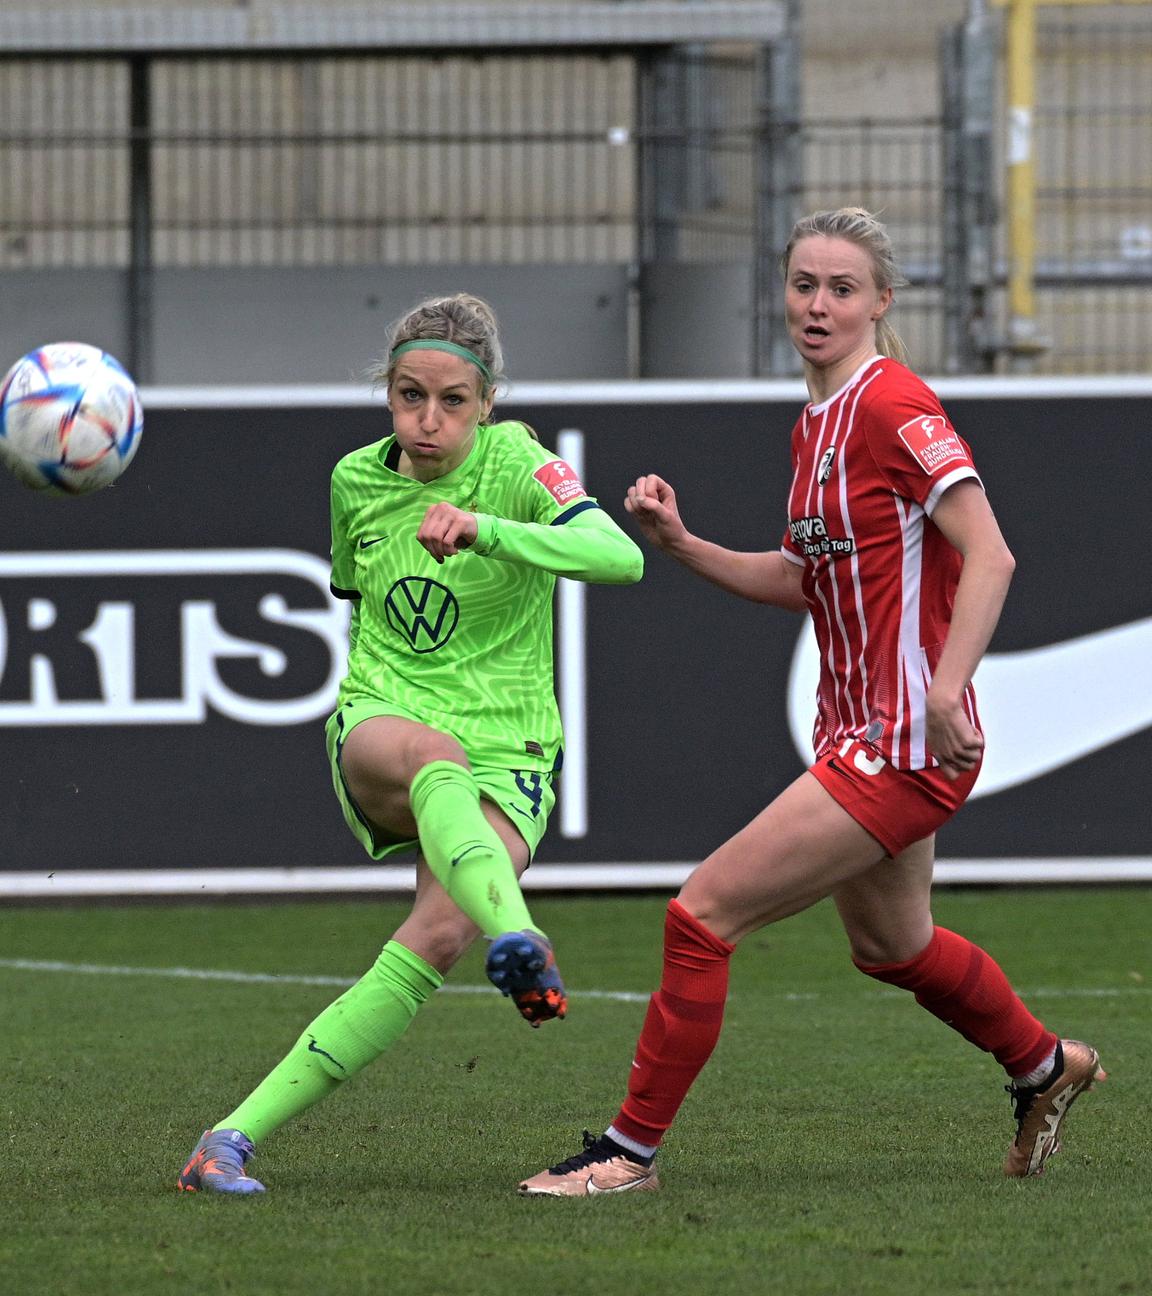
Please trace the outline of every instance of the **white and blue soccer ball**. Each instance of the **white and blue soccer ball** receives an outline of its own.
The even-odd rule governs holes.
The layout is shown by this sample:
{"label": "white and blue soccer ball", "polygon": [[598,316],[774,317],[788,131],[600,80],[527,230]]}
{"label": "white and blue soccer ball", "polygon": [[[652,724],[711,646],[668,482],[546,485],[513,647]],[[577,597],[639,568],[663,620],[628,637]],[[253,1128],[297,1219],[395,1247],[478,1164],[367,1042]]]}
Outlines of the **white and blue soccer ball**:
{"label": "white and blue soccer ball", "polygon": [[61,495],[88,494],[117,481],[136,453],[143,429],[143,412],[138,390],[131,377],[114,357],[96,347],[75,341],[46,344],[17,361],[0,382],[0,459],[21,482],[33,489]]}

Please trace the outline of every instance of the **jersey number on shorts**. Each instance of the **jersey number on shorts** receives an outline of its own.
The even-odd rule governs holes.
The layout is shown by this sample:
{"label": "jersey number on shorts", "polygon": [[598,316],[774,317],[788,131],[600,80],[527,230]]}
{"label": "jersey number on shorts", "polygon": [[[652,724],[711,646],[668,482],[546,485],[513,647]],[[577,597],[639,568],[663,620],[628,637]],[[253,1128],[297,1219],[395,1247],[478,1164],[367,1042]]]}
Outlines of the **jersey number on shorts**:
{"label": "jersey number on shorts", "polygon": [[530,803],[532,817],[539,816],[543,795],[542,779],[540,773],[530,773],[526,775],[520,771],[515,771],[515,778],[516,785]]}

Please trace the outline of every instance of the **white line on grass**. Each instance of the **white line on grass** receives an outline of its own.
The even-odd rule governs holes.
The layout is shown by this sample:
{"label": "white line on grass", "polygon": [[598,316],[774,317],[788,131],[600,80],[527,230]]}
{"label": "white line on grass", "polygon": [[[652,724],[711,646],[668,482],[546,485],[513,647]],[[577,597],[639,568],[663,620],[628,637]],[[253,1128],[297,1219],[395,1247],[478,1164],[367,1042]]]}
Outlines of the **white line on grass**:
{"label": "white line on grass", "polygon": [[[0,969],[97,975],[134,976],[221,982],[237,984],[262,984],[328,986],[344,989],[354,984],[357,979],[315,974],[280,974],[178,967],[160,968],[21,959],[0,959]],[[1021,992],[1024,999],[1065,998],[1110,998],[1149,994],[1152,986],[1134,985],[1118,987],[1077,987],[1067,988],[1041,987]],[[633,1003],[646,1003],[650,993],[582,989],[574,992],[574,997]],[[485,985],[445,985],[440,988],[440,993],[459,994],[490,994],[493,987]],[[818,992],[781,992],[769,997],[790,1002],[818,1000],[826,996]],[[905,992],[898,990],[878,991],[880,997],[903,998]]]}
{"label": "white line on grass", "polygon": [[[262,984],[328,986],[344,989],[354,984],[358,978],[303,974],[278,974],[179,967],[159,968],[131,966],[118,966],[20,959],[0,959],[0,968],[38,972],[57,972],[95,975],[136,976],[223,982],[237,984]],[[647,1002],[649,995],[631,992],[580,990],[580,998],[613,1000],[623,1002]],[[492,993],[493,986],[445,984],[440,990],[446,993],[469,994]]]}

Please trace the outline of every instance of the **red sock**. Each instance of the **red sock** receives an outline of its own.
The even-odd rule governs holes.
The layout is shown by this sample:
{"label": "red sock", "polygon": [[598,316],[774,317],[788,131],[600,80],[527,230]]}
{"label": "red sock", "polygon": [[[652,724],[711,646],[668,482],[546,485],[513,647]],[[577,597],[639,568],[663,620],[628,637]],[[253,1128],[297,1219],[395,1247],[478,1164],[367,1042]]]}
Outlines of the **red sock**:
{"label": "red sock", "polygon": [[631,1071],[627,1097],[613,1125],[621,1134],[652,1147],[660,1143],[692,1084],[710,1056],[720,1034],[727,992],[729,962],[734,946],[717,938],[674,899],[668,905],[665,927],[663,976],[660,989],[652,996]]}
{"label": "red sock", "polygon": [[936,926],[931,942],[914,958],[904,963],[871,966],[855,963],[862,973],[914,992],[917,1002],[982,1050],[991,1052],[1012,1077],[1024,1074],[1039,1065],[1054,1048],[1058,1038],[1033,1017],[1011,987],[1001,968],[986,952],[958,934]]}

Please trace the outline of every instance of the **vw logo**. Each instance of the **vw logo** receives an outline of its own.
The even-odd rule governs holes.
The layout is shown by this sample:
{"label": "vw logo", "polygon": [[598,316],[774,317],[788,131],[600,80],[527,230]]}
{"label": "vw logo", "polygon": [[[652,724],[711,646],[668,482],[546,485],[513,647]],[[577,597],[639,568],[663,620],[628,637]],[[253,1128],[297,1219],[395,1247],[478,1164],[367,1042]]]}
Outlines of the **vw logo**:
{"label": "vw logo", "polygon": [[439,650],[451,637],[459,620],[459,604],[451,590],[436,581],[421,577],[405,577],[395,582],[388,592],[385,601],[386,618],[390,627],[405,638],[414,652],[423,653]]}

